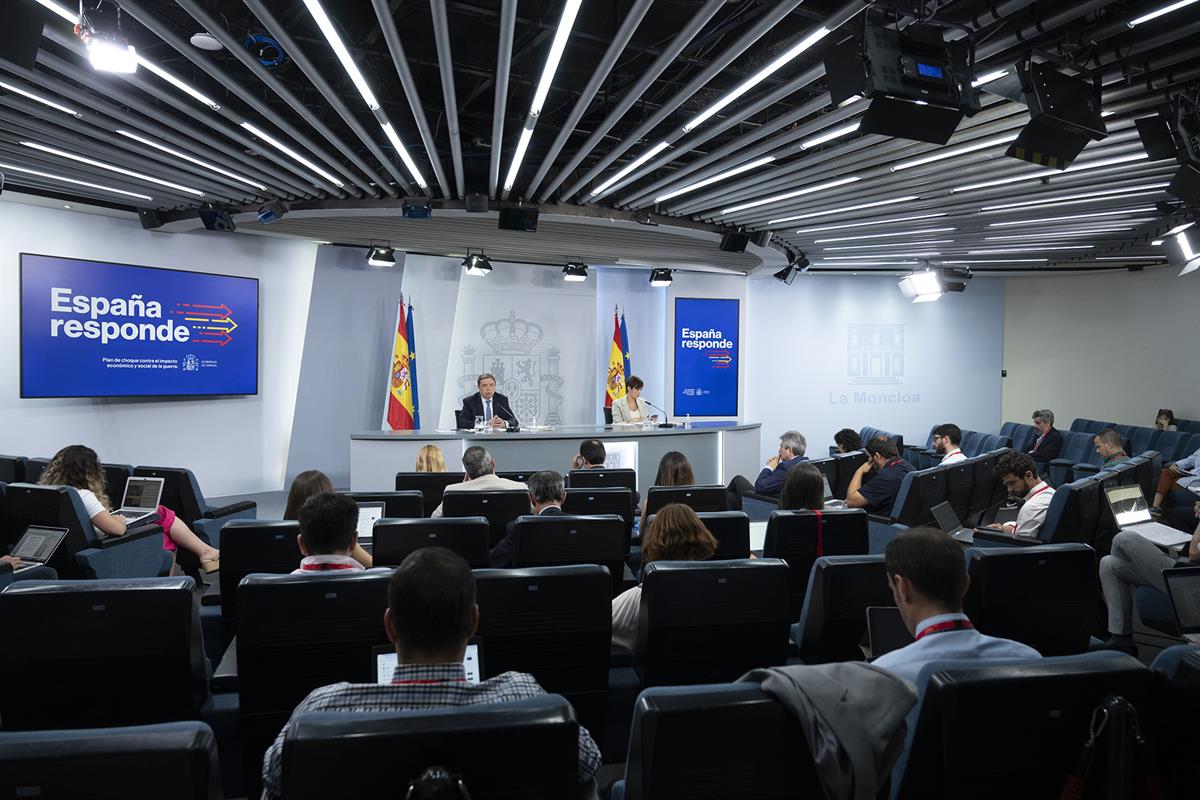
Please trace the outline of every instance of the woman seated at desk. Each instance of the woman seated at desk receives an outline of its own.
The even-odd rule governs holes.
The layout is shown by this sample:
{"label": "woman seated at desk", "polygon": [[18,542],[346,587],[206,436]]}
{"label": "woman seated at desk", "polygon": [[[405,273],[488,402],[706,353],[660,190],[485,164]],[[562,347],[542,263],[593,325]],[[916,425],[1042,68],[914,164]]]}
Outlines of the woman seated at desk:
{"label": "woman seated at desk", "polygon": [[650,415],[648,405],[639,399],[644,383],[638,376],[631,376],[627,382],[627,392],[625,396],[614,401],[612,405],[612,414],[613,424],[640,424],[647,420],[654,422],[658,420],[658,415]]}

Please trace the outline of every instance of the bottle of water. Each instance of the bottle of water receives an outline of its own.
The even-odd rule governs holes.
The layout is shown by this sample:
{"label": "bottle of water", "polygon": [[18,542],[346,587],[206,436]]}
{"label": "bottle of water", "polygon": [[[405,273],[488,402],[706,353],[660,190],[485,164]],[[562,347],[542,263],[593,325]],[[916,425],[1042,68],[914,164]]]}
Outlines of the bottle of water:
{"label": "bottle of water", "polygon": [[690,413],[685,416],[684,429],[691,429],[692,426],[690,417]]}
{"label": "bottle of water", "polygon": [[537,418],[535,414],[531,419],[530,428],[532,430],[537,430]]}

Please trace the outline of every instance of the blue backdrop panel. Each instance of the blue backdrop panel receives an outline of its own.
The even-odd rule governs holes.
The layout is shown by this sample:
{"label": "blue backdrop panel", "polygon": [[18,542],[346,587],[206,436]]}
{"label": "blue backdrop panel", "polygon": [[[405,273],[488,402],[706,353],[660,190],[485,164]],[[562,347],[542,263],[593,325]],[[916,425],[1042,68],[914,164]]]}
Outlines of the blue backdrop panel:
{"label": "blue backdrop panel", "polygon": [[674,416],[738,416],[739,328],[739,299],[724,299],[676,298],[674,341]]}
{"label": "blue backdrop panel", "polygon": [[258,279],[254,279],[27,254],[21,254],[21,395],[26,398],[57,397],[241,395],[258,394]]}

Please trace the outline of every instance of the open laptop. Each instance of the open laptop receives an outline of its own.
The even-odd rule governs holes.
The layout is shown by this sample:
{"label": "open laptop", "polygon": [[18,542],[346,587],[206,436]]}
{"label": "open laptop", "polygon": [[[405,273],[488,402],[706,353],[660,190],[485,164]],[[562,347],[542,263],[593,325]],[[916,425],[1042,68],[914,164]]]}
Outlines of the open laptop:
{"label": "open laptop", "polygon": [[22,565],[13,571],[19,573],[29,569],[46,565],[67,534],[69,529],[38,526],[29,526],[10,554],[22,560]]}
{"label": "open laptop", "polygon": [[1140,485],[1112,487],[1104,491],[1118,528],[1123,532],[1135,532],[1157,545],[1164,548],[1177,547],[1190,541],[1190,534],[1172,527],[1153,521]]}
{"label": "open laptop", "polygon": [[824,508],[829,509],[837,509],[845,507],[845,502],[834,497],[829,481],[827,476],[822,473],[823,487],[824,494],[823,501]]}
{"label": "open laptop", "polygon": [[870,606],[866,608],[868,639],[871,660],[877,658],[889,652],[902,648],[913,642],[914,638],[907,629],[897,607],[888,607]]}
{"label": "open laptop", "polygon": [[[373,655],[375,663],[376,683],[383,685],[390,684],[398,661],[394,647],[390,645],[381,645],[373,648]],[[482,680],[481,639],[477,636],[471,638],[466,647],[463,663],[467,683],[479,684]]]}
{"label": "open laptop", "polygon": [[127,526],[133,525],[156,514],[160,503],[165,479],[156,477],[128,477],[121,506],[114,514],[124,517]]}
{"label": "open laptop", "polygon": [[1183,634],[1193,634],[1200,633],[1200,567],[1178,567],[1162,571],[1163,576],[1175,614],[1177,625]]}
{"label": "open laptop", "polygon": [[370,501],[366,502],[358,502],[357,536],[359,543],[365,546],[372,543],[374,523],[384,517],[385,503],[381,501]]}
{"label": "open laptop", "polygon": [[[953,508],[949,502],[943,502],[933,506],[930,510],[938,528],[947,533],[957,541],[967,544],[973,544],[974,534],[977,529],[965,527],[961,522]],[[1003,532],[995,529],[982,529],[991,534],[998,534]]]}

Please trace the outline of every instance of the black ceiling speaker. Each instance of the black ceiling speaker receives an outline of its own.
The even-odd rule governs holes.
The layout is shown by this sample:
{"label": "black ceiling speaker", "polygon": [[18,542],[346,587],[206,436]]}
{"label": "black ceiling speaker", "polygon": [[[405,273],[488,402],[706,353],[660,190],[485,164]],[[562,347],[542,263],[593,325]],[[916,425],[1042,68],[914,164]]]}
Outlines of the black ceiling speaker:
{"label": "black ceiling speaker", "polygon": [[0,24],[0,57],[25,69],[33,70],[36,63],[36,57],[41,40],[46,13],[43,8],[31,2],[7,2],[5,6]]}
{"label": "black ceiling speaker", "polygon": [[156,229],[162,227],[165,221],[162,215],[159,211],[152,209],[138,209],[138,215],[143,229],[148,230]]}
{"label": "black ceiling speaker", "polygon": [[499,214],[498,228],[504,230],[510,230],[526,232],[536,232],[538,223],[539,212],[535,208],[501,208]]}
{"label": "black ceiling speaker", "polygon": [[751,236],[748,232],[726,232],[722,237],[719,246],[720,251],[739,253],[744,252],[750,240]]}
{"label": "black ceiling speaker", "polygon": [[489,211],[489,203],[487,195],[476,193],[465,195],[465,210],[469,213],[483,213]]}

